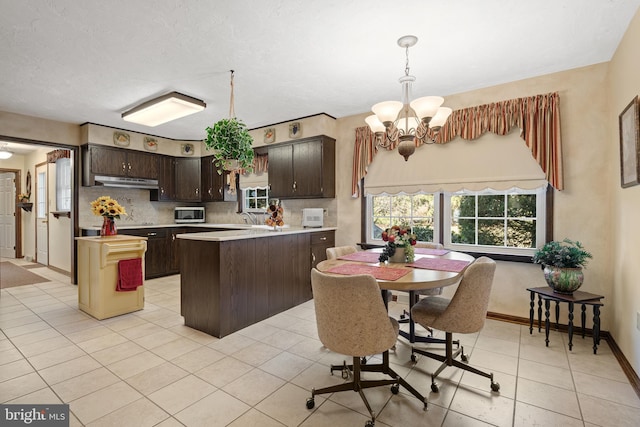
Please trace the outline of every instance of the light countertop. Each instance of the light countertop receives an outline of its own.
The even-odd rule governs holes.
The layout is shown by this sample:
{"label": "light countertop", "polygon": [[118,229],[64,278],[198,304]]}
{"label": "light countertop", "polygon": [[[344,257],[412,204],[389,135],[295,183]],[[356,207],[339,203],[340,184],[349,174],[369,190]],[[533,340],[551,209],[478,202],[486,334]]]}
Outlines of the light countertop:
{"label": "light countertop", "polygon": [[[174,223],[164,224],[127,224],[125,225],[121,222],[117,222],[116,225],[118,230],[155,228],[174,228],[178,227],[183,228],[188,228],[192,227],[197,228],[212,228],[235,229],[237,230],[242,229],[249,229],[253,226],[249,224],[237,224],[197,223],[190,223],[178,224]],[[95,226],[84,226],[80,229],[89,230],[100,230],[102,225],[97,225]]]}
{"label": "light countertop", "polygon": [[312,228],[292,227],[275,230],[260,228],[249,228],[224,231],[204,232],[181,234],[177,234],[177,238],[188,240],[211,241],[220,242],[225,241],[271,237],[304,233],[310,233],[328,231],[336,231],[335,227]]}

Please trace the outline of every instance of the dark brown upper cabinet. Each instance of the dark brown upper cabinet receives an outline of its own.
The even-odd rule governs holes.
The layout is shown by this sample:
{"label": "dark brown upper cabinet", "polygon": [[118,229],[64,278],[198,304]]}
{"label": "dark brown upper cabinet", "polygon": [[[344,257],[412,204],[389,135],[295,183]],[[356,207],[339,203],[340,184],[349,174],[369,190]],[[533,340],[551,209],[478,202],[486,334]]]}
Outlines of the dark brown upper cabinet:
{"label": "dark brown upper cabinet", "polygon": [[270,196],[283,199],[312,198],[335,198],[335,140],[326,136],[317,136],[296,141],[270,146],[268,151],[269,159],[268,171],[269,175]]}
{"label": "dark brown upper cabinet", "polygon": [[97,145],[85,145],[82,147],[83,163],[83,185],[92,186],[96,175],[150,179],[157,179],[159,172],[159,156],[155,154],[120,148],[115,148]]}

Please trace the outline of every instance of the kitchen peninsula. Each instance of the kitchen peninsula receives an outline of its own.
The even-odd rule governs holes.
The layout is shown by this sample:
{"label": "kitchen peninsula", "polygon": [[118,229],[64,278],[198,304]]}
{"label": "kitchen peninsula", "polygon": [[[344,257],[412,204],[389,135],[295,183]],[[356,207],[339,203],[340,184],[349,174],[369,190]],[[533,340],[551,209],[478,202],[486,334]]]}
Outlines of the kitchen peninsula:
{"label": "kitchen peninsula", "polygon": [[318,228],[312,229],[290,228],[277,231],[255,228],[249,229],[181,234],[176,237],[180,239],[181,311],[185,321],[185,325],[217,337],[222,337],[311,299],[310,269],[326,258],[326,248],[334,245],[335,228]]}

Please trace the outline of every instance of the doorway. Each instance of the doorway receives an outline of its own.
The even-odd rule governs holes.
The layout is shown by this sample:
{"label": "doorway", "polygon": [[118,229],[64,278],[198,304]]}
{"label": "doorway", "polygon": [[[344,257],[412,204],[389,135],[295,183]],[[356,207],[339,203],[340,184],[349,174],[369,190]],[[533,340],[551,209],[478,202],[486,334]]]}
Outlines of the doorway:
{"label": "doorway", "polygon": [[0,257],[7,258],[16,258],[16,235],[15,212],[16,189],[15,184],[16,180],[16,176],[15,172],[4,172],[0,174]]}
{"label": "doorway", "polygon": [[49,212],[47,191],[48,187],[47,164],[36,165],[36,215],[36,262],[43,265],[48,265],[48,222]]}

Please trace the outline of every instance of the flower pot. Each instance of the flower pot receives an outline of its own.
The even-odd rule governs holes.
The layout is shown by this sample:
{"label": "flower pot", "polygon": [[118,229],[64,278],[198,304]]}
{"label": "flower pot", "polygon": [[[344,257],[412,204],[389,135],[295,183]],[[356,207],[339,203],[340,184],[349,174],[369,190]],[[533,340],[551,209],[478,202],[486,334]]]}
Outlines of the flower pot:
{"label": "flower pot", "polygon": [[396,247],[395,252],[393,256],[389,257],[389,262],[394,263],[405,263],[406,261],[405,248],[403,247]]}
{"label": "flower pot", "polygon": [[556,293],[567,294],[571,294],[575,291],[582,285],[584,277],[582,270],[582,268],[564,268],[545,265],[543,270],[545,279],[547,283]]}
{"label": "flower pot", "polygon": [[103,224],[101,228],[100,235],[102,237],[109,237],[116,236],[117,234],[117,228],[115,222],[115,218],[113,218],[105,216],[103,220]]}

